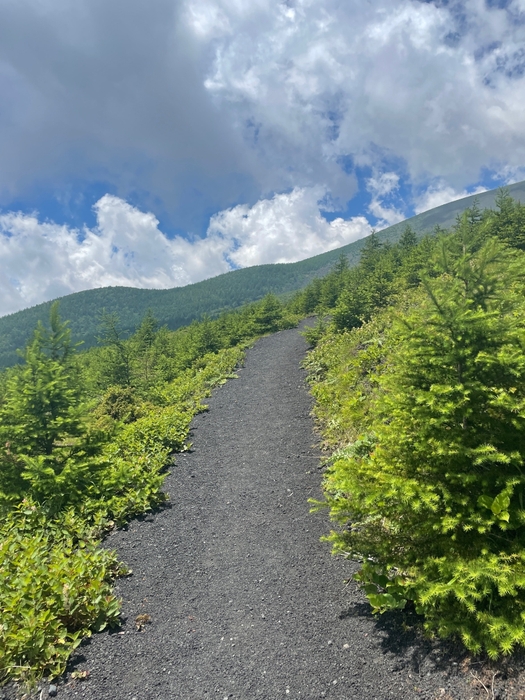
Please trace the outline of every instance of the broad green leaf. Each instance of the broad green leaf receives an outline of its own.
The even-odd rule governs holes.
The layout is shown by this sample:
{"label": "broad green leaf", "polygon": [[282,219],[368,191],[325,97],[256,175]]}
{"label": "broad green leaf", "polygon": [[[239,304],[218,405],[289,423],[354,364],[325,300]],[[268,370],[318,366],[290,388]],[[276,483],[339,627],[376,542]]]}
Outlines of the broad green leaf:
{"label": "broad green leaf", "polygon": [[477,504],[482,507],[484,507],[488,509],[492,509],[492,505],[494,499],[487,495],[483,495],[478,498]]}
{"label": "broad green leaf", "polygon": [[491,508],[492,512],[496,515],[499,516],[500,513],[507,510],[510,504],[510,498],[506,492],[502,492],[493,500]]}

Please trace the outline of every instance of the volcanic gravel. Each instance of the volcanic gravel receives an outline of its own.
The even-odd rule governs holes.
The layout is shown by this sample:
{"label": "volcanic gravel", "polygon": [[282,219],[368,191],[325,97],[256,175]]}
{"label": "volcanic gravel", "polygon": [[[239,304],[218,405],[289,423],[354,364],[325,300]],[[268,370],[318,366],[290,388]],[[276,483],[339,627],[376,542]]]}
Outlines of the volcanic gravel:
{"label": "volcanic gravel", "polygon": [[[311,514],[308,499],[320,497],[320,454],[310,414],[312,406],[300,365],[307,344],[295,328],[261,339],[248,351],[244,368],[209,399],[209,410],[196,417],[192,426],[192,451],[179,455],[166,481],[170,506],[111,535],[106,542],[133,570],[133,575],[118,582],[117,591],[123,600],[123,623],[121,629],[96,635],[79,648],[68,671],[89,670],[87,681],[74,680],[70,674],[58,683],[58,697],[66,699],[128,700],[281,699],[385,700],[390,699],[499,697],[499,675],[492,695],[488,669],[470,665],[450,648],[424,640],[414,625],[418,618],[406,612],[373,618],[363,595],[350,579],[356,565],[331,555],[329,545],[319,540],[330,528],[326,511]],[[486,694],[476,677],[488,684]],[[49,686],[42,686],[46,698]]]}

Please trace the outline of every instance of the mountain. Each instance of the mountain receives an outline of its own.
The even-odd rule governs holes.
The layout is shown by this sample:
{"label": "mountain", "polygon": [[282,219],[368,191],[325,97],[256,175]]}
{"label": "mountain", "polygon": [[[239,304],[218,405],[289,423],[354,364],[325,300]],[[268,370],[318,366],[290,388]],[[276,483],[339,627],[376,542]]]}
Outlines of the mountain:
{"label": "mountain", "polygon": [[[191,285],[165,290],[148,290],[124,287],[110,287],[79,292],[60,298],[60,312],[62,317],[70,320],[74,339],[89,347],[95,344],[101,311],[118,314],[123,332],[130,333],[137,327],[147,310],[151,309],[160,323],[174,329],[187,324],[206,313],[213,316],[224,310],[232,309],[261,298],[270,292],[281,294],[293,292],[305,286],[315,277],[322,276],[328,272],[342,252],[346,254],[351,265],[358,263],[361,249],[366,239],[361,240],[296,263],[263,265],[237,270]],[[459,215],[477,199],[480,209],[493,208],[498,189],[455,201],[427,211],[381,231],[377,235],[381,240],[396,242],[408,223],[419,235],[433,230],[437,224],[443,228],[450,227]],[[0,368],[17,362],[16,349],[24,346],[38,320],[47,321],[51,302],[47,302],[0,318]],[[525,181],[508,186],[509,193],[516,199],[525,202]]]}

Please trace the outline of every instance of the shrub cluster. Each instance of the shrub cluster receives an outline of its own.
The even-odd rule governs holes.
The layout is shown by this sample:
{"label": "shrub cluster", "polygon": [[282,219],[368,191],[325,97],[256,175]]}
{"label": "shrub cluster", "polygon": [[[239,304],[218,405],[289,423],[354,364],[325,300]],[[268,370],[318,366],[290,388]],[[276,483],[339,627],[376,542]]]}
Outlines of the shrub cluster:
{"label": "shrub cluster", "polygon": [[212,389],[228,379],[242,360],[246,344],[258,334],[293,324],[276,298],[271,296],[242,311],[171,333],[158,327],[150,313],[130,339],[120,338],[117,319],[103,317],[102,347],[76,354],[67,324],[60,321],[57,304],[52,307],[49,329],[40,323],[23,354],[24,363],[5,371],[0,378],[0,584],[0,680],[17,679],[32,683],[43,675],[54,678],[63,672],[68,658],[84,637],[118,623],[120,606],[111,589],[114,578],[127,572],[114,553],[98,546],[106,531],[162,504],[168,497],[161,489],[174,452],[185,450],[190,423]]}
{"label": "shrub cluster", "polygon": [[353,330],[338,334],[336,321],[307,360],[317,404],[315,409],[327,444],[335,450],[324,477],[325,502],[338,526],[329,537],[335,551],[362,562],[358,577],[376,613],[413,603],[429,632],[461,638],[468,649],[495,657],[525,643],[525,255],[488,235],[483,218],[460,221],[454,234],[440,237],[428,265],[419,272],[422,284],[395,304]]}

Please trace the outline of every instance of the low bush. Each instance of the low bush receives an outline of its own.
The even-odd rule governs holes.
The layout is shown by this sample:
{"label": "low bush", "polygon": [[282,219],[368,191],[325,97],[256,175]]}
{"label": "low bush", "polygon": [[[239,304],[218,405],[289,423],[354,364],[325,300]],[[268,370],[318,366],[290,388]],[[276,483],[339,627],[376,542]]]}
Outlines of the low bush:
{"label": "low bush", "polygon": [[[127,572],[114,553],[99,547],[99,541],[108,530],[162,504],[167,499],[162,487],[173,452],[185,450],[190,423],[195,414],[205,408],[202,402],[214,387],[224,383],[244,357],[241,345],[204,355],[172,381],[155,385],[142,399],[129,387],[114,387],[104,393],[97,405],[83,403],[80,389],[70,390],[79,374],[68,352],[61,362],[48,351],[52,339],[40,327],[31,347],[32,360],[42,371],[29,372],[26,365],[13,371],[5,386],[0,412],[4,419],[0,427],[4,448],[0,461],[0,505],[5,521],[0,530],[0,681],[17,678],[31,684],[43,675],[54,678],[63,672],[68,658],[84,637],[118,623],[120,602],[112,592],[112,581]],[[26,407],[18,412],[24,421],[32,410],[32,421],[47,428],[48,442],[40,444],[41,431],[24,436],[12,417],[5,419],[8,408],[26,401]],[[68,345],[68,331],[55,314],[53,333]],[[66,393],[59,393],[53,375],[59,376]],[[14,390],[24,393],[21,399]]]}

